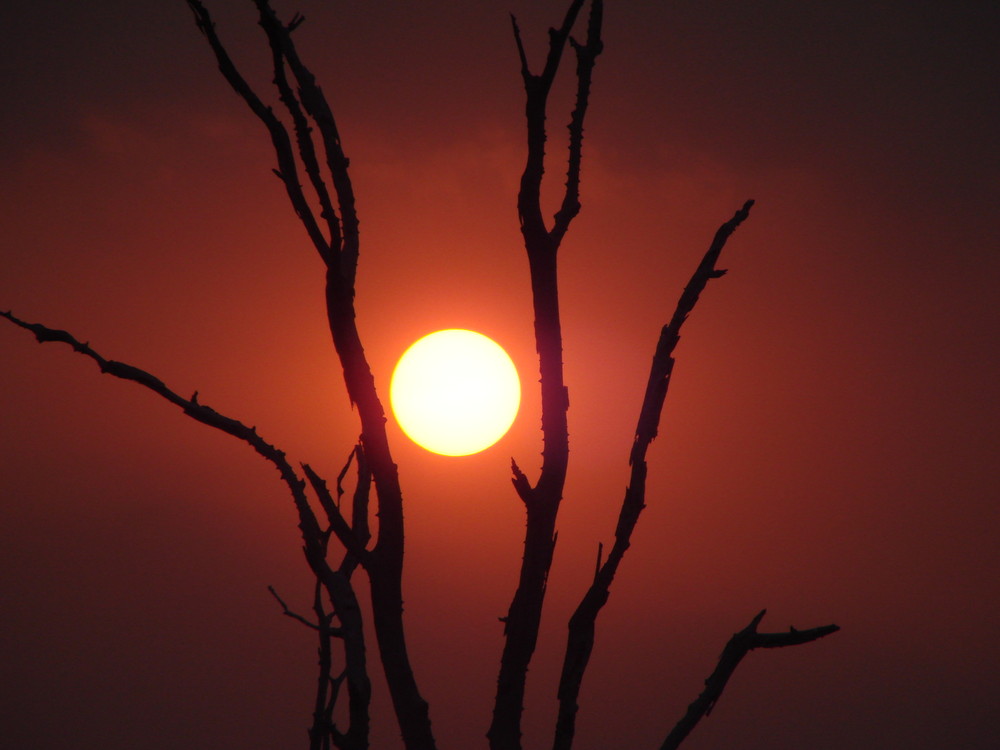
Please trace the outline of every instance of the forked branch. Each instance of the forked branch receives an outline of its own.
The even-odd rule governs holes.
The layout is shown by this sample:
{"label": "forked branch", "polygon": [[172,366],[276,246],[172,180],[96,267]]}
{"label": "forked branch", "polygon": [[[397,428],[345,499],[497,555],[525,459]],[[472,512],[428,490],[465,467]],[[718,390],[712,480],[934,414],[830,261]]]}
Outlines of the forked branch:
{"label": "forked branch", "polygon": [[504,621],[504,640],[492,721],[488,733],[491,750],[521,750],[521,720],[528,667],[535,650],[548,577],[556,541],[555,525],[566,477],[569,450],[567,412],[570,404],[563,374],[561,325],[558,296],[557,251],[571,221],[579,211],[579,181],[584,122],[590,90],[591,75],[597,55],[601,52],[602,0],[592,0],[585,44],[572,44],[577,53],[577,99],[571,119],[566,191],[552,231],[545,226],[541,205],[541,184],[545,166],[546,108],[549,94],[573,26],[585,0],[572,0],[558,29],[550,29],[548,54],[541,74],[532,74],[516,18],[512,22],[526,95],[527,154],[516,204],[529,263],[534,313],[534,331],[539,360],[542,412],[542,468],[534,486],[513,461],[513,484],[527,511],[524,551],[516,590]]}
{"label": "forked branch", "polygon": [[[303,20],[298,15],[287,25],[280,21],[267,0],[253,0],[271,48],[275,87],[294,124],[299,156],[314,188],[331,235],[324,239],[298,181],[296,155],[285,126],[253,91],[237,70],[215,32],[212,20],[200,0],[187,0],[226,80],[267,127],[292,206],[326,263],[326,302],[329,328],[342,367],[348,398],[357,409],[361,424],[361,441],[377,496],[378,535],[372,550],[362,550],[360,544],[346,544],[351,559],[364,565],[371,587],[372,618],[386,680],[407,750],[435,750],[427,704],[418,690],[407,652],[402,617],[402,575],[404,551],[403,497],[385,429],[385,412],[356,326],[354,302],[356,272],[359,250],[358,219],[348,165],[333,112],[313,75],[300,58],[291,35]],[[344,542],[354,534],[333,514],[331,520],[333,532]],[[334,216],[333,201],[325,186],[331,183],[339,211],[339,231]],[[327,511],[330,505],[324,487],[312,482]],[[354,562],[346,560],[336,575],[353,570]],[[286,74],[286,67],[294,79],[295,89]],[[321,163],[326,167],[327,176],[321,175]]]}
{"label": "forked branch", "polygon": [[304,168],[312,185],[321,209],[321,216],[326,222],[329,235],[329,246],[336,252],[339,248],[342,240],[339,220],[323,177],[312,136],[312,129],[300,103],[289,82],[286,72],[286,51],[291,45],[285,41],[293,26],[298,26],[302,19],[298,16],[287,28],[282,26],[273,12],[266,4],[258,4],[261,25],[267,35],[272,54],[272,63],[274,74],[273,83],[278,91],[280,100],[291,117],[296,137],[296,145]]}
{"label": "forked branch", "polygon": [[309,464],[301,464],[304,472],[327,515],[331,530],[352,557],[363,565],[369,560],[369,554],[364,545],[364,541],[359,539],[351,525],[345,519],[330,493],[324,480],[316,474]]}
{"label": "forked branch", "polygon": [[[198,402],[197,393],[186,400],[145,370],[105,358],[67,332],[21,321],[8,311],[0,315],[33,333],[39,342],[62,341],[96,362],[102,372],[141,384],[182,409],[190,417],[244,441],[277,468],[296,505],[306,558],[316,579],[313,606],[315,621],[296,613],[271,589],[286,615],[316,630],[319,640],[319,663],[310,750],[368,750],[371,693],[360,607],[350,579],[360,565],[371,584],[372,621],[393,706],[406,750],[436,750],[427,705],[420,695],[407,654],[402,617],[404,534],[402,493],[385,430],[385,415],[355,322],[354,296],[359,249],[358,219],[347,160],[331,108],[310,70],[301,61],[292,38],[303,17],[282,23],[267,0],[253,0],[270,46],[274,85],[292,132],[246,81],[226,51],[201,0],[186,0],[227,82],[266,127],[277,158],[277,173],[296,213],[325,266],[328,322],[351,404],[357,408],[361,424],[360,440],[337,479],[335,495],[307,463],[301,466],[304,478],[291,467],[283,452],[262,439],[255,430]],[[535,484],[512,460],[513,485],[527,513],[524,553],[517,587],[504,623],[504,643],[489,739],[491,750],[520,750],[525,677],[536,646],[547,581],[557,537],[555,527],[568,467],[568,398],[563,372],[556,254],[579,209],[584,126],[595,63],[602,51],[603,1],[592,0],[584,43],[569,36],[586,0],[569,0],[561,26],[549,30],[548,51],[541,74],[532,74],[517,21],[512,24],[526,96],[527,154],[516,203],[531,275],[535,338],[541,377],[542,466]],[[599,545],[592,583],[571,619],[560,686],[554,749],[569,750],[573,741],[578,696],[593,646],[596,623],[644,505],[647,449],[657,434],[681,328],[710,280],[726,273],[715,266],[728,238],[748,215],[753,202],[749,201],[720,229],[679,300],[670,322],[661,329],[629,457],[631,473],[608,558]],[[673,750],[714,707],[734,670],[749,650],[803,644],[837,631],[836,625],[785,633],[757,633],[764,610],[729,640],[704,690],[664,741],[661,750]],[[543,217],[540,195],[545,163],[547,101],[567,43],[576,55],[576,101],[570,118],[565,190],[549,229]],[[357,474],[349,523],[341,511],[342,481],[354,460]],[[337,728],[333,718],[338,697],[345,685],[349,695],[347,731]],[[378,534],[372,549],[368,514],[371,486],[377,497]],[[328,543],[334,535],[346,550],[338,567],[329,565]],[[332,641],[336,637],[343,645],[345,669],[334,677]],[[318,519],[305,494],[310,485],[323,511]],[[314,193],[308,199],[298,178],[303,169]]]}
{"label": "forked branch", "polygon": [[702,717],[709,715],[722,693],[730,677],[746,654],[757,648],[776,648],[804,644],[826,636],[840,630],[835,624],[804,630],[791,629],[785,633],[758,633],[757,628],[767,611],[762,609],[744,629],[734,634],[724,648],[716,668],[705,682],[705,689],[695,701],[691,703],[682,719],[673,728],[661,746],[659,750],[675,750],[694,728]]}
{"label": "forked branch", "polygon": [[[319,632],[319,674],[314,712],[314,724],[310,734],[314,750],[327,750],[331,741],[338,750],[367,750],[370,726],[371,685],[367,670],[366,651],[361,609],[350,580],[360,558],[367,561],[365,546],[369,538],[366,532],[359,537],[356,532],[367,530],[368,494],[370,487],[370,478],[360,445],[354,447],[337,479],[338,501],[332,501],[324,483],[311,469],[306,468],[313,487],[319,485],[328,498],[322,501],[331,524],[324,532],[324,544],[328,540],[335,524],[343,522],[339,509],[339,498],[343,493],[342,482],[353,460],[357,455],[355,498],[350,537],[356,541],[356,546],[347,548],[339,568],[331,569],[327,563],[321,572],[314,571],[318,580],[322,580],[332,607],[327,614],[318,587],[313,608],[320,623],[336,617],[341,623],[336,632],[329,630]],[[348,695],[348,729],[343,733],[336,725],[333,715],[341,685],[346,682]],[[338,678],[331,677],[332,653],[329,635],[335,635],[342,640],[345,666]]]}
{"label": "forked branch", "polygon": [[305,228],[310,239],[325,263],[330,266],[335,255],[330,242],[321,231],[299,182],[295,152],[286,128],[269,106],[265,105],[240,73],[216,33],[214,23],[204,5],[198,0],[186,0],[194,15],[196,24],[205,37],[217,61],[219,69],[230,86],[246,103],[254,114],[268,129],[278,162],[277,174],[285,186],[292,207]]}
{"label": "forked branch", "polygon": [[[273,49],[279,50],[289,66],[297,83],[299,100],[318,128],[326,159],[326,164],[338,200],[342,232],[336,237],[339,260],[339,273],[353,289],[359,252],[358,220],[352,183],[348,171],[349,161],[343,149],[337,124],[328,101],[315,80],[315,75],[302,63],[290,34],[304,19],[298,15],[287,26],[281,22],[267,0],[254,0],[260,15],[260,22],[268,37]],[[310,134],[308,149],[313,149]]]}
{"label": "forked branch", "polygon": [[[343,639],[351,703],[351,750],[359,750],[367,745],[370,690],[365,664],[365,653],[360,610],[347,574],[332,570],[327,562],[327,543],[331,530],[322,530],[305,493],[306,484],[294,470],[283,452],[260,437],[256,430],[199,402],[196,393],[189,399],[182,397],[149,372],[128,364],[106,358],[68,332],[21,320],[8,311],[0,311],[0,316],[33,333],[40,343],[57,342],[68,344],[77,352],[95,361],[103,373],[140,384],[183,410],[187,416],[245,442],[275,467],[290,491],[297,510],[306,559],[317,580],[328,594],[342,627],[334,628],[318,608],[317,622],[313,623],[291,611],[272,589],[287,615],[315,628],[319,634],[322,651],[329,648],[328,638],[334,635]],[[349,528],[341,534],[350,555],[364,557],[364,543]],[[309,473],[314,487],[326,486],[310,468]],[[346,526],[346,522],[337,512],[340,524]],[[358,482],[368,482],[362,476]]]}

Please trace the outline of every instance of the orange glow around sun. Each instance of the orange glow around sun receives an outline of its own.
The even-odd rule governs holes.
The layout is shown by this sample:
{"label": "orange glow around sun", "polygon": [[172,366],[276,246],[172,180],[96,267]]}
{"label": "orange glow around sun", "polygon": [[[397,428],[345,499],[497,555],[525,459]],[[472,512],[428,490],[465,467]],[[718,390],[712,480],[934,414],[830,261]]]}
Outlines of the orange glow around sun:
{"label": "orange glow around sun", "polygon": [[516,368],[507,353],[490,338],[470,330],[448,329],[428,334],[411,345],[404,353],[395,367],[390,384],[390,404],[397,421],[408,437],[428,451],[449,456],[461,456],[480,452],[497,442],[512,425],[520,405],[520,384]]}

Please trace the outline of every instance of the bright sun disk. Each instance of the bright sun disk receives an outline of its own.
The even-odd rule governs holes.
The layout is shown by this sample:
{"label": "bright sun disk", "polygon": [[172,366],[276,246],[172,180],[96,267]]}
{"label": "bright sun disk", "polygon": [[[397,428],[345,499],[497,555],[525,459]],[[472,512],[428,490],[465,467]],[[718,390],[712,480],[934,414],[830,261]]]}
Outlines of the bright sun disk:
{"label": "bright sun disk", "polygon": [[490,338],[470,330],[448,329],[428,334],[411,345],[404,353],[397,364],[390,383],[390,405],[399,425],[408,437],[427,450],[444,455],[459,456],[477,453],[494,444],[508,431],[516,416],[520,401],[520,384],[515,366],[505,351]]}

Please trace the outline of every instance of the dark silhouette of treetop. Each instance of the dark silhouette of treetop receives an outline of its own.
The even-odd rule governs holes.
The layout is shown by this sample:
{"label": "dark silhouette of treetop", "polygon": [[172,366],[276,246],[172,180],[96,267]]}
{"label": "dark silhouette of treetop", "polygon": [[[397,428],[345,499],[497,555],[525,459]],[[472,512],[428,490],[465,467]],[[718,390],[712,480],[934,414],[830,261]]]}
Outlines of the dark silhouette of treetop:
{"label": "dark silhouette of treetop", "polygon": [[[388,689],[392,711],[406,750],[432,750],[438,747],[430,708],[408,651],[403,580],[406,558],[403,480],[393,456],[385,407],[357,325],[357,271],[365,256],[348,148],[341,138],[337,112],[296,47],[296,32],[305,20],[300,14],[283,22],[267,0],[253,0],[271,59],[272,88],[266,95],[251,84],[231,56],[207,6],[199,0],[185,0],[227,84],[265,129],[275,156],[274,173],[323,268],[326,320],[348,397],[358,417],[358,444],[339,447],[347,457],[337,477],[324,477],[309,464],[295,462],[247,421],[224,413],[201,401],[196,390],[189,398],[145,369],[108,358],[69,332],[25,321],[8,311],[0,315],[32,333],[40,343],[62,342],[96,363],[102,373],[139,384],[181,409],[186,416],[246,443],[276,470],[295,508],[306,563],[315,582],[311,613],[302,613],[271,588],[282,614],[308,628],[317,639],[318,665],[309,731],[309,750],[362,750],[369,747],[372,722],[389,720],[372,714],[371,637],[375,642],[378,678]],[[521,750],[528,674],[535,655],[557,539],[557,522],[570,468],[570,394],[564,375],[563,327],[559,301],[559,255],[585,200],[584,136],[594,76],[603,50],[603,1],[570,0],[561,21],[549,31],[545,50],[528,49],[516,16],[509,18],[524,91],[526,152],[515,204],[528,265],[540,386],[541,465],[536,474],[525,470],[515,455],[511,462],[512,494],[524,508],[523,554],[509,607],[501,619],[503,635],[491,721],[484,729],[490,750]],[[646,503],[647,454],[658,433],[682,329],[708,286],[727,272],[719,264],[724,250],[755,204],[748,199],[719,227],[664,324],[656,342],[631,445],[612,446],[629,473],[610,547],[598,544],[592,578],[567,624],[552,741],[553,750],[569,750],[574,744],[581,691],[596,639],[596,626]],[[749,651],[805,644],[837,631],[837,625],[775,633],[757,631],[766,611],[762,610],[726,644],[701,693],[673,727],[667,726],[661,750],[677,747],[718,701],[729,678]],[[560,71],[576,82],[565,151],[548,148],[549,94]],[[542,209],[544,179],[563,181],[553,215]]]}

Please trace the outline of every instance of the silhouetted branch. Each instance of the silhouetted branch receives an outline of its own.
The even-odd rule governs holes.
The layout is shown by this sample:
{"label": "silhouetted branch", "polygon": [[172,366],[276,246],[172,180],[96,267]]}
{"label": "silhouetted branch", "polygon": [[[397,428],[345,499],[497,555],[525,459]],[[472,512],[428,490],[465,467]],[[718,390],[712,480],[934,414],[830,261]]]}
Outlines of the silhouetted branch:
{"label": "silhouetted branch", "polygon": [[[292,469],[283,452],[262,439],[255,429],[199,403],[197,391],[186,400],[146,370],[105,358],[67,332],[21,321],[8,311],[0,315],[33,333],[39,342],[62,342],[95,361],[104,373],[136,382],[181,408],[190,417],[244,441],[276,468],[295,501],[306,560],[315,578],[313,602],[314,621],[290,609],[272,586],[268,588],[287,616],[317,632],[318,664],[310,750],[368,750],[371,694],[362,613],[351,579],[359,564],[369,577],[372,621],[386,681],[406,750],[436,750],[427,705],[417,687],[404,640],[402,582],[405,541],[402,492],[385,429],[386,415],[356,326],[355,287],[360,245],[355,196],[338,127],[326,97],[299,56],[291,34],[305,20],[298,13],[284,25],[266,0],[253,0],[270,47],[274,86],[294,129],[294,143],[285,124],[253,90],[228,55],[201,0],[186,0],[227,82],[268,130],[289,201],[325,265],[327,317],[351,405],[357,408],[362,433],[336,480],[335,495],[309,464],[301,464],[304,479]],[[527,671],[535,650],[549,573],[558,536],[555,526],[567,474],[569,394],[564,382],[557,263],[560,244],[579,211],[584,128],[596,58],[602,53],[603,0],[592,0],[584,44],[569,36],[586,0],[570,0],[560,28],[550,28],[543,72],[533,75],[516,18],[510,16],[526,97],[527,152],[516,204],[529,265],[541,387],[542,465],[534,485],[512,458],[512,483],[527,512],[524,551],[517,587],[504,622],[504,641],[489,737],[490,750],[521,750],[521,723]],[[645,503],[646,453],[657,434],[681,329],[708,282],[726,272],[715,267],[728,238],[747,217],[754,201],[748,201],[718,231],[659,336],[629,456],[630,476],[609,553],[599,543],[592,582],[569,622],[567,643],[558,694],[559,704],[554,750],[570,750],[574,738],[578,696],[594,643],[596,623]],[[757,633],[764,611],[730,639],[704,689],[666,739],[660,750],[674,749],[712,709],[742,658],[754,648],[775,648],[810,642],[838,630],[836,625],[785,633]],[[542,215],[541,191],[545,162],[547,100],[568,42],[576,55],[576,99],[570,118],[565,190],[549,230]],[[349,523],[342,508],[343,483],[353,461],[357,469]],[[348,728],[342,732],[333,718],[338,699],[346,685]],[[370,498],[375,485],[379,531],[371,550]],[[305,494],[309,482],[328,521],[323,528]],[[334,535],[345,550],[339,566],[330,566],[329,541]],[[341,641],[345,669],[334,677],[333,637]],[[316,196],[307,198],[298,178],[303,168]],[[328,237],[313,213],[317,203]]]}
{"label": "silhouetted branch", "polygon": [[758,633],[756,629],[767,611],[762,609],[744,629],[734,634],[724,648],[716,668],[705,682],[705,689],[688,708],[684,716],[671,731],[661,746],[660,750],[675,750],[694,728],[703,716],[708,716],[722,693],[730,677],[745,655],[755,648],[775,648],[803,644],[816,640],[840,630],[835,624],[804,630],[791,629],[786,633]]}
{"label": "silhouetted branch", "polygon": [[[354,536],[362,547],[366,546],[371,537],[368,513],[372,476],[363,446],[359,443],[354,449],[353,454],[356,460],[357,472],[355,488],[352,498],[352,515],[351,526]],[[349,551],[342,561],[339,570],[349,576],[360,560]],[[338,478],[338,493],[342,492],[340,485],[340,478]]]}
{"label": "silhouetted branch", "polygon": [[318,476],[308,464],[301,464],[302,468],[327,515],[330,524],[330,528],[350,554],[363,564],[368,560],[368,553],[336,505],[323,479]]}
{"label": "silhouetted branch", "polygon": [[359,252],[358,218],[356,212],[353,188],[348,171],[349,161],[343,150],[337,125],[328,101],[315,81],[314,75],[301,61],[291,37],[291,30],[299,24],[286,26],[281,23],[267,0],[254,0],[260,14],[261,23],[273,45],[279,47],[298,84],[298,94],[303,106],[318,127],[326,155],[326,162],[338,200],[342,233],[337,249],[339,257],[339,273],[346,283],[353,287]]}
{"label": "silhouetted branch", "polygon": [[[269,108],[264,106],[237,71],[215,33],[211,19],[199,0],[187,0],[217,59],[224,77],[268,128],[279,162],[279,174],[285,182],[291,202],[326,264],[326,298],[329,327],[343,371],[349,400],[356,406],[361,423],[361,436],[378,502],[378,537],[372,549],[364,554],[336,513],[331,516],[331,527],[355,558],[364,564],[370,582],[373,623],[389,691],[407,750],[435,750],[426,700],[420,695],[408,656],[402,619],[402,577],[404,550],[403,495],[385,431],[386,416],[355,323],[354,288],[359,250],[358,220],[348,162],[330,106],[310,70],[302,63],[290,34],[302,19],[297,15],[287,27],[278,18],[267,0],[253,0],[271,47],[276,87],[295,124],[300,153],[329,222],[331,215],[331,201],[323,197],[326,182],[319,177],[318,151],[302,110],[312,119],[318,130],[339,209],[340,235],[331,227],[330,245],[321,245],[317,225],[295,176],[296,163],[288,133]],[[286,62],[297,84],[297,98],[284,74]],[[341,576],[353,569],[349,561],[334,575]],[[324,488],[312,483],[324,503]],[[336,579],[323,578],[328,590]]]}
{"label": "silhouetted branch", "polygon": [[[352,727],[357,726],[356,736],[363,734],[366,744],[368,731],[367,708],[370,698],[370,687],[366,672],[360,609],[347,575],[331,570],[326,562],[326,534],[322,531],[305,495],[305,482],[295,473],[282,451],[269,444],[257,434],[256,429],[224,415],[197,401],[197,392],[189,399],[185,399],[169,388],[158,378],[144,370],[124,363],[104,358],[86,343],[82,343],[69,332],[23,321],[8,311],[0,311],[0,316],[32,332],[40,343],[59,342],[68,344],[77,352],[94,360],[102,372],[140,384],[183,409],[185,414],[202,423],[220,430],[248,443],[255,451],[274,465],[291,492],[299,517],[299,526],[305,546],[306,559],[317,578],[328,592],[342,626],[336,632],[344,639],[350,690],[357,692],[358,698],[352,698]],[[308,620],[291,611],[272,589],[273,594],[289,616],[311,626]],[[322,635],[331,635],[335,630],[321,623],[318,629]],[[316,486],[325,486],[310,468],[310,478]],[[356,551],[364,554],[363,548]]]}
{"label": "silhouetted branch", "polygon": [[521,73],[525,87],[528,152],[524,171],[522,175],[518,200],[518,209],[523,229],[538,235],[547,232],[542,215],[540,201],[541,184],[544,171],[544,148],[546,140],[545,117],[547,98],[555,77],[570,32],[585,0],[571,0],[560,29],[549,28],[549,48],[542,74],[531,74],[516,18],[511,16],[513,29],[521,66]]}
{"label": "silhouetted branch", "polygon": [[295,153],[286,129],[270,108],[263,103],[240,73],[217,36],[211,16],[200,0],[186,0],[195,17],[196,25],[206,38],[216,58],[219,69],[233,90],[243,99],[253,112],[264,124],[269,132],[279,165],[276,173],[285,185],[290,202],[322,259],[329,266],[333,258],[330,245],[321,232],[299,182]]}
{"label": "silhouetted branch", "polygon": [[512,12],[510,16],[513,32],[521,66],[520,69],[522,76],[526,82],[530,79],[531,75],[529,66],[518,23],[515,16]]}
{"label": "silhouetted branch", "polygon": [[321,208],[321,217],[325,219],[329,234],[329,246],[335,250],[339,249],[341,242],[341,233],[339,219],[330,199],[329,192],[322,176],[309,123],[288,81],[285,68],[285,49],[284,38],[305,19],[297,15],[284,30],[274,14],[266,5],[258,5],[260,16],[260,24],[266,33],[272,53],[274,76],[273,82],[279,93],[279,98],[292,118],[296,137],[296,143],[301,160],[315,192]]}
{"label": "silhouetted branch", "polygon": [[512,457],[511,461],[512,479],[512,483],[518,495],[526,505],[531,502],[532,494],[532,490],[529,480]]}
{"label": "silhouetted branch", "polygon": [[630,544],[630,538],[644,505],[647,468],[645,458],[648,447],[656,435],[674,363],[673,352],[679,340],[681,327],[694,308],[708,281],[725,273],[715,267],[727,239],[747,217],[754,201],[747,201],[731,220],[721,226],[680,297],[670,322],[663,327],[657,344],[641,409],[629,461],[631,468],[630,482],[624,496],[615,533],[615,541],[604,564],[599,567],[592,583],[569,621],[566,651],[558,692],[559,706],[553,750],[569,750],[574,739],[578,696],[594,643],[596,618],[607,601],[617,568]]}
{"label": "silhouetted branch", "polygon": [[[345,664],[345,674],[349,700],[348,707],[349,726],[347,732],[334,738],[337,746],[346,750],[360,750],[367,747],[370,725],[369,709],[371,700],[371,685],[367,670],[366,652],[361,609],[350,582],[350,573],[332,569],[323,579],[324,586],[330,598],[336,616],[340,622],[339,635],[343,641]],[[323,658],[323,649],[321,643],[321,662]]]}
{"label": "silhouetted branch", "polygon": [[[274,587],[269,585],[268,590],[277,601],[282,608],[284,615],[299,622],[313,630],[320,631],[326,628],[326,626],[314,623],[303,616],[291,610],[283,599],[279,596]],[[339,629],[333,628],[329,628],[331,634],[336,635]]]}
{"label": "silhouetted branch", "polygon": [[359,450],[359,445],[355,445],[350,452],[346,461],[337,476],[335,481],[336,495],[336,505],[339,509],[341,499],[345,493],[343,486],[343,482],[347,475],[354,460],[356,452]]}
{"label": "silhouetted branch", "polygon": [[577,102],[570,123],[567,190],[552,233],[548,231],[543,220],[540,198],[545,156],[547,101],[567,40],[585,0],[571,0],[560,28],[549,30],[549,47],[543,72],[532,75],[516,18],[512,22],[526,96],[527,155],[516,204],[529,263],[534,311],[534,330],[540,368],[543,443],[542,468],[534,487],[513,461],[513,484],[527,511],[524,551],[516,590],[504,622],[504,645],[499,671],[492,721],[488,733],[491,750],[521,750],[521,720],[527,670],[535,650],[548,577],[555,545],[555,522],[564,487],[568,461],[568,392],[564,382],[556,258],[559,245],[579,207],[579,175],[584,122],[594,62],[602,47],[601,37],[602,0],[592,0],[586,45],[578,49]]}
{"label": "silhouetted branch", "polygon": [[674,362],[671,355],[679,339],[680,329],[697,302],[698,298],[710,279],[721,277],[727,272],[723,269],[716,269],[715,265],[728,238],[748,216],[754,202],[750,199],[736,212],[732,219],[720,226],[709,249],[682,293],[670,323],[662,329],[641,410],[630,460],[631,465],[643,460],[649,444],[656,436],[661,412]]}
{"label": "silhouetted branch", "polygon": [[[371,685],[366,666],[366,652],[361,611],[350,578],[359,561],[369,561],[369,553],[364,549],[369,539],[367,513],[371,477],[365,461],[363,448],[359,445],[352,449],[336,481],[337,501],[331,497],[325,482],[306,464],[303,468],[329,517],[330,525],[325,538],[333,531],[347,548],[343,560],[335,572],[327,566],[316,576],[323,581],[334,610],[326,615],[318,588],[314,606],[318,620],[328,622],[334,615],[341,621],[341,627],[328,633],[320,632],[319,655],[320,676],[318,681],[314,712],[314,725],[309,735],[318,750],[329,746],[330,740],[340,750],[363,750],[368,747],[370,720]],[[356,457],[357,475],[352,522],[349,527],[340,512],[339,498],[343,495],[343,479]],[[348,693],[348,730],[341,733],[333,720],[333,712],[341,685],[346,680]],[[330,675],[332,660],[329,638],[331,634],[342,639],[346,666],[341,676],[335,680]],[[334,688],[327,699],[327,691],[331,684]]]}
{"label": "silhouetted branch", "polygon": [[583,126],[588,104],[593,70],[597,56],[603,51],[603,43],[600,35],[603,16],[603,6],[601,2],[593,2],[591,6],[586,43],[581,45],[570,36],[570,42],[577,56],[577,84],[576,103],[568,126],[569,134],[569,150],[566,187],[562,204],[554,219],[552,235],[557,245],[568,228],[570,223],[580,211],[579,191],[583,138]]}
{"label": "silhouetted branch", "polygon": [[339,687],[343,678],[333,678],[332,673],[332,634],[328,629],[335,613],[328,613],[323,602],[323,589],[317,577],[314,593],[313,609],[319,623],[326,627],[318,628],[318,648],[317,681],[313,712],[313,725],[309,728],[310,750],[330,750],[331,739],[335,742],[341,736],[333,721],[333,714],[339,694]]}
{"label": "silhouetted branch", "polygon": [[315,545],[320,535],[318,523],[306,499],[304,482],[295,472],[285,457],[285,453],[271,445],[257,434],[255,427],[248,427],[239,421],[228,417],[197,401],[197,392],[188,400],[169,388],[157,377],[137,367],[104,358],[87,344],[81,342],[68,332],[22,321],[9,311],[0,311],[0,316],[5,317],[15,324],[32,332],[40,343],[59,342],[68,344],[77,352],[94,360],[102,372],[126,380],[136,382],[183,409],[185,414],[202,423],[215,428],[247,443],[260,455],[275,466],[291,493],[299,515],[299,526],[307,546]]}

